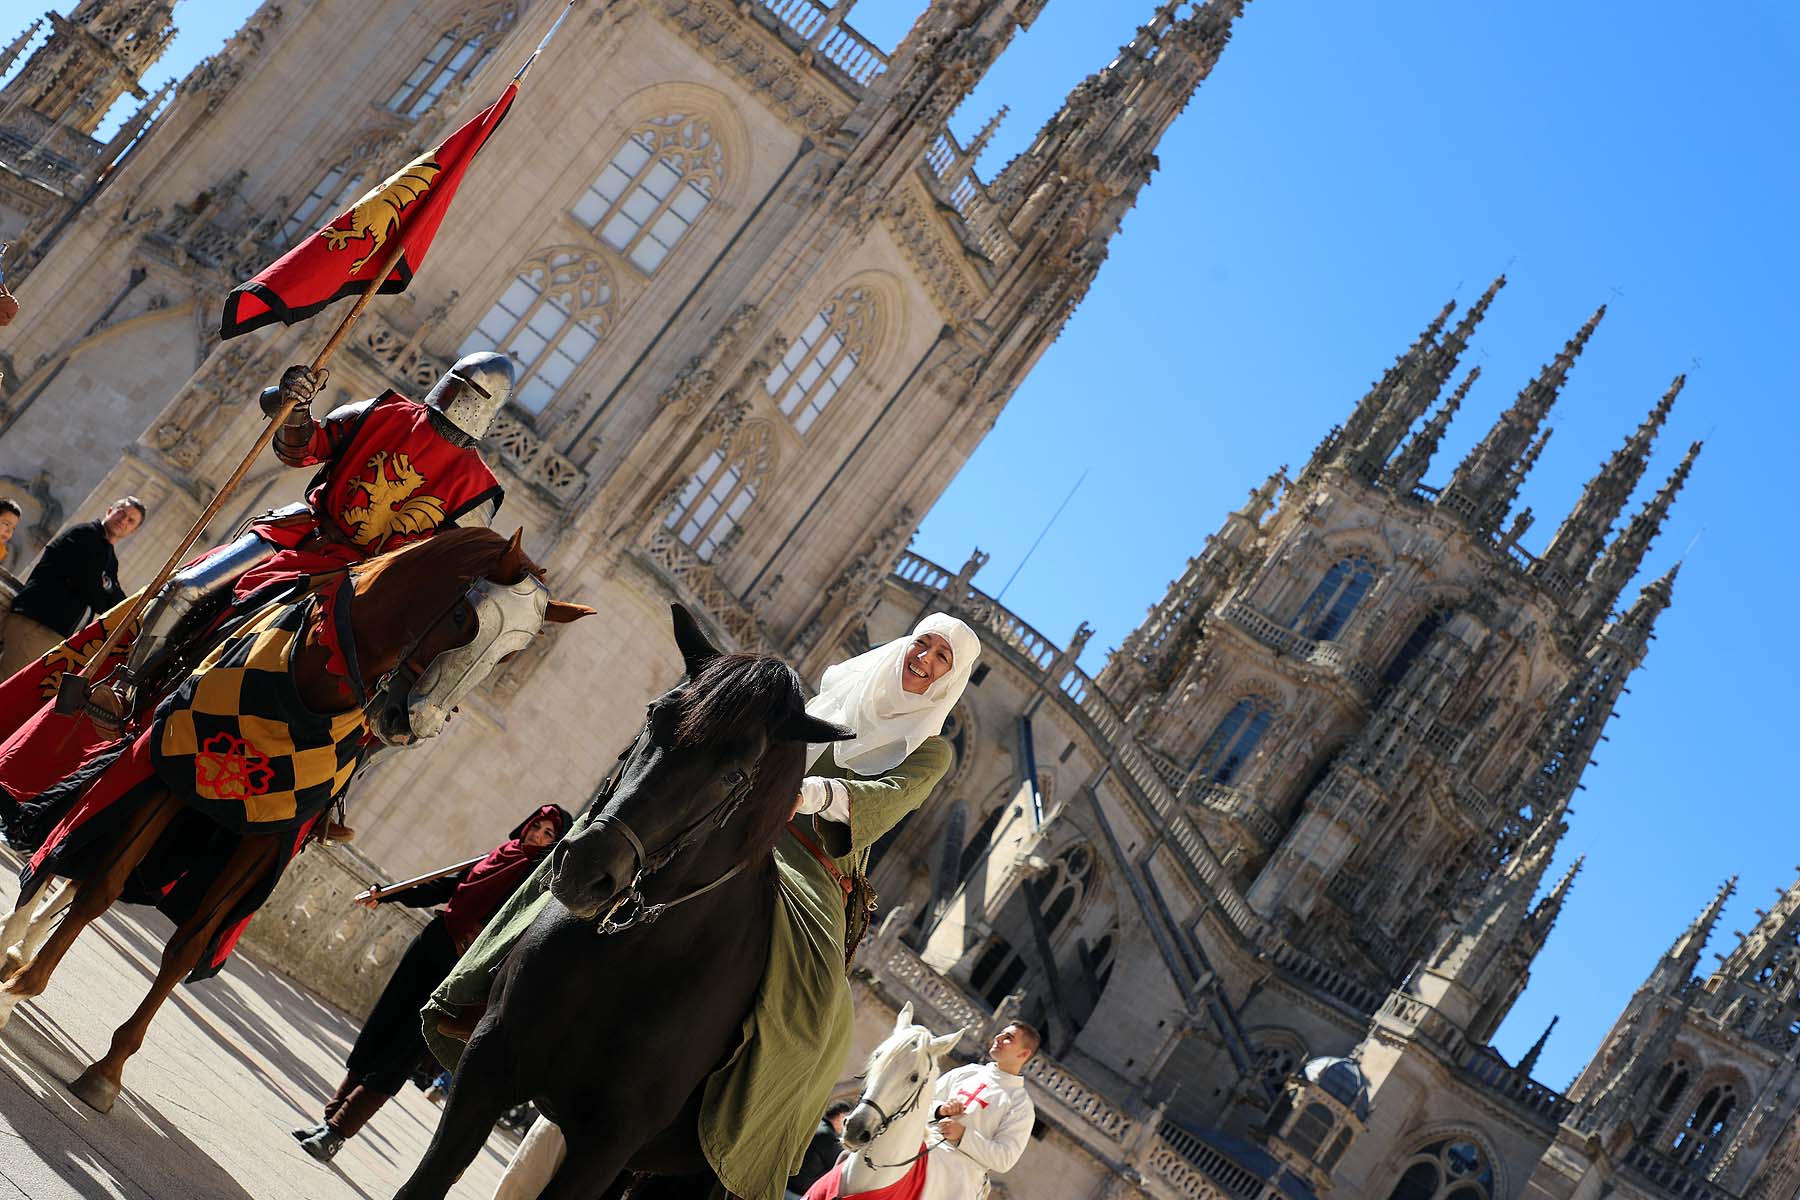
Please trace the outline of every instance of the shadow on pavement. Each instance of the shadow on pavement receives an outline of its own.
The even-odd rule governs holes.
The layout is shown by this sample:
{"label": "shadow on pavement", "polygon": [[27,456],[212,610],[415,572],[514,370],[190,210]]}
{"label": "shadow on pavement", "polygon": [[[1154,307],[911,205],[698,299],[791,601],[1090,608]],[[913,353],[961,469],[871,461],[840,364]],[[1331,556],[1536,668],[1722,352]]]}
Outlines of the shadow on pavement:
{"label": "shadow on pavement", "polygon": [[136,1099],[128,1086],[109,1115],[93,1112],[67,1091],[66,1084],[86,1065],[84,1055],[40,1012],[22,1006],[8,1026],[0,1046],[0,1060],[8,1069],[0,1074],[0,1107],[23,1147],[7,1151],[1,1173],[27,1196],[50,1196],[49,1177],[61,1180],[75,1196],[109,1195],[115,1191],[162,1200],[178,1196],[222,1200],[254,1200],[228,1172],[154,1108]]}

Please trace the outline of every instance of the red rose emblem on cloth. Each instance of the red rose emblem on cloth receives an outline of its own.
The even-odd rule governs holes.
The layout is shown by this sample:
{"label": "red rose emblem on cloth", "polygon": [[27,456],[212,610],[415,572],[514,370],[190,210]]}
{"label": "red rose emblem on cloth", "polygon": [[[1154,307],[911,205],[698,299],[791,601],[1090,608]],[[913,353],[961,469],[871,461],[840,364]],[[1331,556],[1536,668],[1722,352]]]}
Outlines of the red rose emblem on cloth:
{"label": "red rose emblem on cloth", "polygon": [[195,791],[202,797],[214,800],[241,800],[266,793],[274,774],[266,756],[248,741],[226,733],[219,733],[208,739],[195,756]]}

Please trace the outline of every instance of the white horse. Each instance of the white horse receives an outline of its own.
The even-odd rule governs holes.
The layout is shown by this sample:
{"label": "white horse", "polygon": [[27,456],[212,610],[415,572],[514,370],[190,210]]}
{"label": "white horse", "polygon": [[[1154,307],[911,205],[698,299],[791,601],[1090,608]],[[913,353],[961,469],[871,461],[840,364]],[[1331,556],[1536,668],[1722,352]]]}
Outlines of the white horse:
{"label": "white horse", "polygon": [[854,1110],[846,1117],[841,1142],[850,1153],[839,1164],[839,1196],[850,1197],[890,1186],[902,1180],[932,1148],[927,1141],[936,1083],[941,1073],[941,1060],[964,1036],[961,1029],[934,1039],[929,1030],[912,1023],[913,1009],[909,1002],[897,1016],[893,1032],[871,1053],[864,1075],[864,1089]]}

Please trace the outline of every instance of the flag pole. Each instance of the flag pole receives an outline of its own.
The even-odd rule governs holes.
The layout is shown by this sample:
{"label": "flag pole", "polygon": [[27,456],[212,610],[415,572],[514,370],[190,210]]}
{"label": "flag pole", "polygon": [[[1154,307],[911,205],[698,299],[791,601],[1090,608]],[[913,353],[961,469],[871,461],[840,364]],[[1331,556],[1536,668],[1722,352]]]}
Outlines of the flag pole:
{"label": "flag pole", "polygon": [[[291,397],[275,413],[247,453],[198,518],[150,584],[140,591],[117,625],[107,635],[77,678],[79,693],[64,698],[71,677],[66,675],[57,702],[58,711],[71,712],[83,702],[108,656],[118,644],[125,630],[137,619],[181,563],[274,438],[276,432],[299,402]],[[393,270],[404,250],[404,240],[396,235],[373,278],[312,361],[311,371],[320,371],[339,349],[366,308]]]}

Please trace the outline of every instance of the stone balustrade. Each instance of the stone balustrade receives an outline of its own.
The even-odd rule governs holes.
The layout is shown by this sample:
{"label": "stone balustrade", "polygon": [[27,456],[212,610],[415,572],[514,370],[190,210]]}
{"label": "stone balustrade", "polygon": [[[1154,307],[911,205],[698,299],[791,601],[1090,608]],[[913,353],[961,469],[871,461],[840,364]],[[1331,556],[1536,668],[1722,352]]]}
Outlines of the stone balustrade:
{"label": "stone balustrade", "polygon": [[1639,1176],[1675,1200],[1741,1200],[1737,1194],[1690,1171],[1685,1167],[1641,1145],[1633,1145],[1626,1153],[1623,1163],[1628,1172]]}
{"label": "stone balustrade", "polygon": [[313,844],[289,864],[278,886],[247,927],[239,945],[258,961],[287,976],[329,1005],[359,1021],[370,1011],[406,948],[429,919],[429,910],[411,909],[397,903],[384,904],[372,911],[353,906],[350,897],[388,876],[349,846]]}
{"label": "stone balustrade", "polygon": [[857,90],[865,87],[887,70],[888,56],[859,32],[834,15],[834,7],[816,0],[754,0],[754,10],[769,15],[779,29],[794,36],[818,58],[836,67]]}
{"label": "stone balustrade", "polygon": [[1235,1200],[1261,1200],[1279,1195],[1259,1174],[1237,1162],[1225,1153],[1169,1121],[1163,1121],[1158,1132],[1158,1139],[1149,1156],[1150,1165],[1158,1176],[1173,1183],[1182,1194],[1204,1200],[1220,1197]]}
{"label": "stone balustrade", "polygon": [[1380,994],[1297,948],[1283,942],[1276,945],[1269,954],[1270,960],[1278,967],[1315,986],[1346,1004],[1364,1017],[1375,1012],[1382,1002]]}
{"label": "stone balustrade", "polygon": [[518,412],[509,406],[496,415],[483,442],[509,471],[560,507],[567,508],[582,494],[588,482],[587,473],[556,450],[548,440],[537,433]]}
{"label": "stone balustrade", "polygon": [[757,616],[720,582],[712,564],[701,559],[684,543],[665,529],[658,529],[639,552],[638,559],[661,577],[701,615],[712,618],[733,643],[731,649],[747,652],[778,653]]}
{"label": "stone balustrade", "polygon": [[1283,832],[1279,823],[1254,802],[1253,796],[1243,790],[1211,781],[1202,781],[1189,790],[1183,797],[1230,820],[1238,821],[1247,827],[1263,847],[1271,848],[1279,842]]}
{"label": "stone balustrade", "polygon": [[1465,1073],[1491,1091],[1543,1118],[1551,1128],[1561,1123],[1573,1109],[1573,1102],[1561,1093],[1533,1079],[1478,1048],[1472,1046],[1464,1056],[1462,1067]]}
{"label": "stone balustrade", "polygon": [[371,309],[365,311],[349,348],[353,354],[375,369],[404,394],[421,398],[448,368],[449,364],[426,353],[417,345],[419,335],[410,338],[396,331],[384,317]]}
{"label": "stone balustrade", "polygon": [[1280,625],[1252,607],[1240,597],[1233,597],[1221,611],[1221,616],[1263,645],[1301,661],[1326,669],[1349,682],[1365,702],[1380,690],[1380,679],[1372,669],[1358,659],[1343,645],[1334,641],[1321,641],[1305,637]]}

